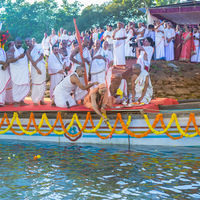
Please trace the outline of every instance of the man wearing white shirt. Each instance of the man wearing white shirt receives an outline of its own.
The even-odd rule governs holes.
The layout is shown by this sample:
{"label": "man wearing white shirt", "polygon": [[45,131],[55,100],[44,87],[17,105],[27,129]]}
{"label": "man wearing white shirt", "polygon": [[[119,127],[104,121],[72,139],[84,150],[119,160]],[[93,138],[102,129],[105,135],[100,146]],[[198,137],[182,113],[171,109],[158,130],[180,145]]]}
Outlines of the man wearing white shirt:
{"label": "man wearing white shirt", "polygon": [[24,103],[24,100],[26,96],[27,96],[30,90],[29,70],[28,65],[28,59],[26,55],[25,51],[22,47],[22,41],[20,38],[16,38],[14,47],[13,48],[13,53],[7,61],[9,64],[10,62],[10,70],[12,82],[12,88],[13,86],[12,93],[13,99],[15,106],[24,105],[28,105]]}
{"label": "man wearing white shirt", "polygon": [[169,21],[167,24],[167,28],[165,30],[165,41],[166,39],[165,46],[165,57],[166,61],[170,61],[174,60],[174,45],[175,31],[172,27],[172,25]]}
{"label": "man wearing white shirt", "polygon": [[42,47],[44,52],[44,56],[48,57],[49,56],[50,48],[50,39],[45,31],[44,36],[44,37],[42,41]]}
{"label": "man wearing white shirt", "polygon": [[108,49],[109,47],[109,50],[113,51],[113,44],[112,33],[113,35],[112,26],[111,25],[107,25],[107,30],[105,31],[103,37],[104,35],[104,41],[107,41],[109,45]]}
{"label": "man wearing white shirt", "polygon": [[198,58],[199,48],[199,43],[200,33],[199,33],[197,28],[195,26],[193,29],[193,35],[195,50],[195,54],[191,56],[191,62],[198,62]]}
{"label": "man wearing white shirt", "polygon": [[114,30],[112,38],[113,38],[113,49],[114,61],[114,65],[117,66],[124,66],[126,65],[125,56],[125,41],[127,37],[126,36],[126,32],[124,28],[124,24],[120,22],[118,22],[117,27],[118,28]]}
{"label": "man wearing white shirt", "polygon": [[44,59],[43,50],[40,45],[33,45],[31,42],[30,38],[28,38],[25,40],[26,44],[29,48],[27,51],[27,56],[30,62],[31,70],[32,88],[32,90],[31,97],[34,104],[35,105],[42,104],[40,105],[45,105],[44,101],[44,97],[46,86],[46,69]]}
{"label": "man wearing white shirt", "polygon": [[139,56],[137,60],[137,64],[140,64],[141,68],[141,70],[146,70],[148,72],[150,69],[150,65],[152,57],[154,50],[152,46],[153,45],[153,41],[150,37],[146,37],[148,38],[144,39],[144,45],[137,48],[140,52],[139,51]]}
{"label": "man wearing white shirt", "polygon": [[4,106],[6,101],[6,89],[11,80],[11,79],[8,69],[8,65],[6,63],[6,55],[5,51],[1,48],[0,49],[0,106]]}

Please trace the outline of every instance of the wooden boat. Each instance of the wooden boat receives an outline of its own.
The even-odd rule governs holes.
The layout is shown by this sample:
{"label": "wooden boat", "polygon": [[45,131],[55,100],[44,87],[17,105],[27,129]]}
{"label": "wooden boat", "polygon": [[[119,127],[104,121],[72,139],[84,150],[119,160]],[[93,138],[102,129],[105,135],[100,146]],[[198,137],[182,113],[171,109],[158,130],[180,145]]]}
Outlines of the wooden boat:
{"label": "wooden boat", "polygon": [[[154,100],[150,105],[136,105],[129,108],[118,106],[107,111],[108,122],[104,123],[93,111],[80,106],[68,109],[62,109],[50,106],[50,101],[47,106],[34,106],[31,104],[29,99],[27,99],[28,106],[16,108],[12,106],[7,106],[0,109],[0,139],[24,140],[41,141],[64,142],[86,143],[105,144],[141,145],[158,145],[181,146],[196,146],[200,145],[200,132],[198,127],[200,127],[200,101],[194,100],[196,101],[185,102],[183,101],[178,104],[174,103],[174,101],[167,99],[160,99]],[[166,102],[163,106],[163,101],[172,102],[167,105]]]}

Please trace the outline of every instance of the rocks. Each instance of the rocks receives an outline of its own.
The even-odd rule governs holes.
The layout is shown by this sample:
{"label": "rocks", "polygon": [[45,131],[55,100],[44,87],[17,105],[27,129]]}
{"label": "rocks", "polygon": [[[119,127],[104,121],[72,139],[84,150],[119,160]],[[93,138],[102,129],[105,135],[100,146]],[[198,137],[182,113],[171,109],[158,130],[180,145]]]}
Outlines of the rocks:
{"label": "rocks", "polygon": [[[179,99],[179,100],[184,99],[196,99],[200,98],[200,68],[198,64],[182,63],[178,62],[174,62],[175,64],[162,61],[154,61],[153,64],[154,66],[150,73],[152,83],[154,91],[154,97],[165,97]],[[174,70],[175,68],[180,70],[178,71]]]}

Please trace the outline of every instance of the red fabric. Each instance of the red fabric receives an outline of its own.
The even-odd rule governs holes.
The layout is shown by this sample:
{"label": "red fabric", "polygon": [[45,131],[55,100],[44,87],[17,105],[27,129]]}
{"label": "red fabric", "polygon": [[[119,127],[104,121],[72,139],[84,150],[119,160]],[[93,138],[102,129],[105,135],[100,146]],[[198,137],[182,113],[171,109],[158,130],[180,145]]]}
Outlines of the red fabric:
{"label": "red fabric", "polygon": [[[47,103],[47,105],[42,105],[34,106],[30,98],[26,98],[25,102],[29,104],[30,105],[26,106],[14,107],[13,105],[3,106],[5,107],[0,107],[0,112],[5,112],[9,111],[13,112],[18,111],[59,111],[68,111],[75,112],[82,111],[86,112],[91,111],[93,110],[87,108],[82,105],[72,107],[68,109],[69,108],[62,108],[51,106],[51,103],[49,99],[45,99],[45,103]],[[114,108],[110,109],[106,109],[109,111],[116,110],[133,110],[142,109],[146,112],[159,112],[158,104],[159,105],[173,105],[178,104],[178,101],[174,99],[162,98],[158,98],[151,101],[150,104],[145,105],[141,106],[125,107],[124,107],[121,105],[114,105]]]}
{"label": "red fabric", "polygon": [[164,98],[157,98],[152,100],[151,100],[150,104],[159,105],[175,105],[179,104],[177,100],[176,99]]}

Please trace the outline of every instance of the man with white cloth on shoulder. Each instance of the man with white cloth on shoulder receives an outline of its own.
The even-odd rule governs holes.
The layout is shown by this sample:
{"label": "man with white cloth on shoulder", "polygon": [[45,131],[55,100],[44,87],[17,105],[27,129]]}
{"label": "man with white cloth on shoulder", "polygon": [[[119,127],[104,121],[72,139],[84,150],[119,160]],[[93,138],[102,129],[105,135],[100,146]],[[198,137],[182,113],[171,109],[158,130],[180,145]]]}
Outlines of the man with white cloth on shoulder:
{"label": "man with white cloth on shoulder", "polygon": [[96,40],[95,42],[95,46],[92,50],[91,48],[91,53],[92,59],[90,71],[91,76],[91,80],[92,82],[96,81],[100,83],[105,83],[106,81],[106,62],[105,53],[103,49],[102,47],[101,49],[101,42],[100,40]]}
{"label": "man with white cloth on shoulder", "polygon": [[167,24],[167,28],[165,30],[165,57],[166,61],[170,61],[174,60],[174,46],[175,30],[173,28],[171,23],[169,21]]}
{"label": "man with white cloth on shoulder", "polygon": [[145,70],[141,70],[141,66],[138,64],[134,64],[132,67],[133,76],[132,77],[132,102],[137,102],[147,104],[149,104],[152,98],[153,93],[153,89],[150,78],[149,73]]}
{"label": "man with white cloth on shoulder", "polygon": [[[55,88],[58,84],[59,83],[63,80],[65,75],[66,75],[64,70],[65,68],[65,64],[62,60],[62,56],[59,52],[59,49],[58,44],[56,44],[53,46],[53,50],[52,54],[50,54],[48,61],[48,72],[50,76],[50,96],[51,100],[53,100],[53,92]],[[52,106],[54,104],[52,101]]]}
{"label": "man with white cloth on shoulder", "polygon": [[[87,80],[89,76],[89,66],[91,62],[92,59],[91,58],[90,52],[88,48],[89,43],[89,39],[86,37],[85,36],[82,42],[83,54],[83,59],[84,57],[86,71],[85,72],[87,76]],[[81,58],[79,46],[78,46],[76,47],[75,47],[70,56],[70,60],[71,60],[73,64],[72,63],[71,73],[75,72],[76,71],[76,67],[82,65],[83,62]],[[76,96],[81,96],[81,98],[83,98],[87,95],[87,91],[83,90],[80,88],[79,87],[76,91]],[[80,77],[80,80],[83,85],[85,84],[85,82],[84,77]]]}
{"label": "man with white cloth on shoulder", "polygon": [[[69,75],[64,78],[56,87],[53,94],[54,98],[54,101],[57,107],[67,107],[69,108],[73,106],[77,105],[76,101],[81,100],[80,96],[76,96],[76,92],[75,91],[79,88],[83,89],[81,90],[86,90],[86,91],[93,86],[98,84],[98,82],[91,83],[87,85],[83,85],[80,80],[79,78],[84,76],[85,71],[83,66],[77,66],[76,71]],[[73,93],[73,97],[72,95]]]}
{"label": "man with white cloth on shoulder", "polygon": [[158,21],[157,19],[156,24],[154,31],[155,29],[155,40],[156,56],[156,60],[164,59],[165,57],[165,46],[164,48],[165,42],[165,30],[163,26],[163,25],[165,22],[164,20],[161,24],[159,19]]}
{"label": "man with white cloth on shoulder", "polygon": [[24,101],[25,98],[28,94],[30,90],[29,70],[28,65],[28,59],[26,55],[25,51],[22,47],[22,41],[20,38],[16,38],[12,53],[13,53],[7,61],[9,64],[10,62],[10,69],[12,84],[13,89],[12,90],[12,94],[15,107],[16,106],[23,105],[27,105]]}
{"label": "man with white cloth on shoulder", "polygon": [[195,50],[195,54],[191,56],[191,62],[196,62],[194,63],[199,62],[200,62],[200,60],[198,61],[199,48],[200,38],[200,33],[199,33],[197,28],[195,26],[193,29],[193,35]]}
{"label": "man with white cloth on shoulder", "polygon": [[150,69],[151,60],[153,55],[154,49],[152,46],[153,46],[153,42],[152,38],[148,37],[144,39],[143,46],[140,46],[135,50],[139,51],[138,54],[139,56],[137,60],[137,64],[140,64],[141,66],[141,70],[145,70],[144,69],[148,72]]}
{"label": "man with white cloth on shoulder", "polygon": [[11,78],[8,70],[8,66],[6,62],[6,55],[5,51],[1,48],[0,49],[0,106],[4,106],[6,101],[6,90],[8,85],[11,80]]}
{"label": "man with white cloth on shoulder", "polygon": [[112,36],[113,40],[113,48],[114,64],[116,66],[124,66],[126,65],[125,56],[125,41],[127,37],[126,36],[126,31],[125,31],[123,23],[119,22],[117,24],[117,29],[115,29]]}
{"label": "man with white cloth on shoulder", "polygon": [[34,105],[38,105],[40,103],[41,105],[45,105],[44,101],[44,97],[46,86],[46,69],[44,59],[43,50],[40,45],[33,45],[30,38],[26,38],[26,41],[25,39],[26,44],[29,48],[26,53],[28,58],[30,62],[31,70],[32,88],[32,92],[31,97],[34,104]]}

